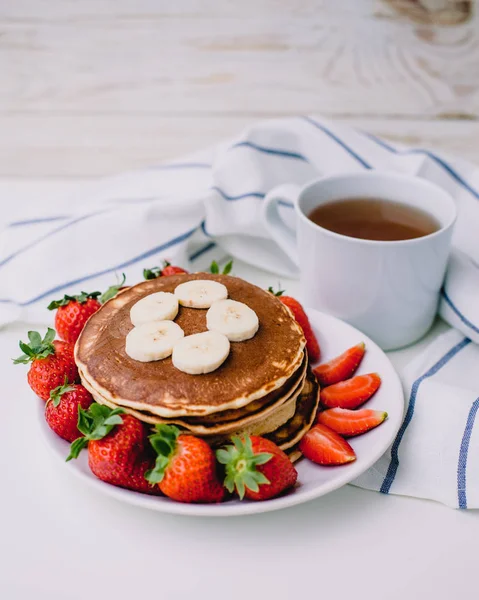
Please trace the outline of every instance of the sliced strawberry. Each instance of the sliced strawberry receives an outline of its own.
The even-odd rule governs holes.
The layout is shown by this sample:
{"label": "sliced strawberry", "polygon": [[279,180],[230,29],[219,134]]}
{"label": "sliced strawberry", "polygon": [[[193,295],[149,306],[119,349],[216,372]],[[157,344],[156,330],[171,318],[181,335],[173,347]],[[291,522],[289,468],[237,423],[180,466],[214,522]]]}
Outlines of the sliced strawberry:
{"label": "sliced strawberry", "polygon": [[319,424],[315,424],[306,434],[299,443],[299,448],[303,455],[310,460],[322,465],[342,465],[354,461],[356,456],[354,451],[350,444],[334,431],[325,425]]}
{"label": "sliced strawberry", "polygon": [[350,437],[362,434],[380,425],[388,416],[387,412],[368,409],[353,410],[340,408],[331,408],[318,414],[317,422],[323,424],[339,434],[346,437]]}
{"label": "sliced strawberry", "polygon": [[323,405],[329,408],[343,408],[354,409],[358,407],[368,400],[378,389],[381,383],[381,378],[376,372],[371,374],[359,375],[345,381],[340,382],[327,387],[321,391],[320,398]]}
{"label": "sliced strawberry", "polygon": [[351,377],[357,369],[362,360],[365,353],[365,344],[362,342],[350,348],[340,355],[326,363],[320,365],[313,370],[322,388],[342,381]]}

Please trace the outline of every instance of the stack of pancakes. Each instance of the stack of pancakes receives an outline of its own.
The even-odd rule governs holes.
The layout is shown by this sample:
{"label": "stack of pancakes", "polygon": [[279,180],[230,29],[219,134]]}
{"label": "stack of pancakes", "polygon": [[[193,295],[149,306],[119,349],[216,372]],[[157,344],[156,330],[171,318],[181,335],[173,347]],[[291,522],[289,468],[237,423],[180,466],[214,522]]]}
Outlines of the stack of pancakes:
{"label": "stack of pancakes", "polygon": [[[174,275],[144,282],[127,289],[108,302],[90,318],[76,344],[75,356],[83,384],[98,402],[114,408],[119,407],[148,424],[166,423],[175,425],[186,432],[204,438],[214,446],[220,445],[235,435],[243,434],[260,435],[270,439],[290,454],[292,461],[301,456],[295,447],[314,422],[319,400],[318,385],[309,367],[303,333],[290,312],[275,296],[239,278],[223,275],[197,273]],[[229,298],[244,303],[254,310],[259,319],[259,330],[253,338],[240,342],[232,342],[229,356],[218,369],[208,374],[191,375],[175,369],[170,358],[148,363],[135,361],[125,353],[125,337],[133,327],[130,318],[130,309],[139,299],[156,292],[173,292],[179,284],[199,278],[217,281],[227,286]],[[181,307],[175,321],[187,335],[207,331],[206,310]]]}

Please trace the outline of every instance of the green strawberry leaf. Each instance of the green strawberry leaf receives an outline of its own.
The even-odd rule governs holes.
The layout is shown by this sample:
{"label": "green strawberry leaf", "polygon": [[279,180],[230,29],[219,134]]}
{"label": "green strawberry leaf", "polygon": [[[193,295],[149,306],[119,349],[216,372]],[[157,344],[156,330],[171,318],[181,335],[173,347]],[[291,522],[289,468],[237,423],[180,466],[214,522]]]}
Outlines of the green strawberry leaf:
{"label": "green strawberry leaf", "polygon": [[177,445],[177,439],[181,432],[178,427],[164,424],[160,424],[155,427],[156,433],[149,437],[150,444],[157,455],[154,468],[148,471],[145,475],[146,479],[152,484],[158,484],[164,479],[165,472],[176,449]]}
{"label": "green strawberry leaf", "polygon": [[219,267],[217,262],[213,260],[210,266],[210,272],[213,274],[219,274]]}
{"label": "green strawberry leaf", "polygon": [[55,337],[55,331],[49,327],[43,339],[41,337],[39,333],[35,331],[30,331],[27,333],[30,344],[20,341],[19,346],[23,353],[20,357],[13,359],[14,364],[26,364],[34,360],[46,358],[48,356],[55,353],[55,348],[52,342]]}
{"label": "green strawberry leaf", "polygon": [[77,458],[82,448],[86,446],[88,441],[95,441],[101,439],[110,433],[115,426],[124,423],[120,415],[124,414],[124,410],[120,408],[112,409],[106,406],[96,403],[92,403],[87,411],[78,406],[78,418],[77,427],[80,432],[84,434],[82,445],[80,444],[79,440],[75,440],[72,445],[70,453],[67,459]]}
{"label": "green strawberry leaf", "polygon": [[[278,291],[275,291],[271,285],[268,289],[268,291],[274,295],[274,296],[279,297],[283,295],[285,291],[286,290],[282,290],[278,289]],[[279,289],[279,286],[278,287]]]}
{"label": "green strawberry leaf", "polygon": [[158,267],[153,267],[150,269],[144,269],[143,272],[143,276],[145,280],[150,280],[155,279],[161,275],[162,268]]}
{"label": "green strawberry leaf", "polygon": [[62,397],[65,393],[70,392],[75,390],[75,385],[69,384],[67,376],[65,376],[64,383],[50,391],[50,397],[47,402],[47,404],[51,401],[56,408],[59,405]]}
{"label": "green strawberry leaf", "polygon": [[229,274],[231,271],[233,267],[233,260],[230,260],[224,267],[222,271],[220,271],[220,268],[217,262],[218,261],[212,261],[211,265],[210,266],[210,272],[213,274]]}
{"label": "green strawberry leaf", "polygon": [[71,459],[78,458],[79,454],[80,454],[81,450],[87,446],[88,442],[87,438],[83,437],[79,437],[73,442],[70,447],[70,452],[67,458],[66,457],[66,462],[70,461]]}
{"label": "green strawberry leaf", "polygon": [[216,457],[219,463],[225,465],[225,476],[224,485],[230,493],[236,491],[240,499],[244,498],[246,488],[256,493],[261,485],[267,485],[271,483],[262,472],[258,471],[256,467],[269,461],[274,456],[270,453],[261,453],[255,454],[252,445],[251,439],[248,435],[242,439],[235,435],[232,439],[233,444],[227,446],[216,451]]}
{"label": "green strawberry leaf", "polygon": [[233,260],[230,260],[225,266],[223,269],[222,274],[229,274],[231,271],[233,267]]}
{"label": "green strawberry leaf", "polygon": [[28,336],[30,343],[32,347],[38,346],[42,343],[42,339],[39,333],[35,331],[30,331],[28,332]]}
{"label": "green strawberry leaf", "polygon": [[122,273],[122,281],[117,284],[109,287],[100,297],[100,303],[103,304],[107,302],[109,300],[113,298],[118,294],[119,290],[124,284],[126,280],[126,277],[124,273]]}
{"label": "green strawberry leaf", "polygon": [[101,293],[97,291],[89,293],[83,291],[78,295],[66,295],[61,299],[52,301],[47,307],[48,310],[52,310],[57,309],[62,306],[66,306],[71,302],[75,301],[83,305],[88,299],[95,299],[99,297]]}

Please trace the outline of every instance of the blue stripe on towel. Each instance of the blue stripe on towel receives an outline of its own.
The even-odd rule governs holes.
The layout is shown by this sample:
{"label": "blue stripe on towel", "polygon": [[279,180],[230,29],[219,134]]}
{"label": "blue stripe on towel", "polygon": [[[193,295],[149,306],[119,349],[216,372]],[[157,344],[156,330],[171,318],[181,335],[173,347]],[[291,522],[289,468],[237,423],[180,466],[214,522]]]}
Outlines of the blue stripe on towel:
{"label": "blue stripe on towel", "polygon": [[231,148],[246,147],[268,154],[282,157],[295,159],[304,161],[309,162],[307,158],[302,154],[286,150],[261,146],[250,141],[243,141],[235,144],[231,146]]}
{"label": "blue stripe on towel", "polygon": [[194,228],[168,241],[122,263],[110,268],[73,280],[64,283],[46,291],[34,298],[22,303],[17,303],[8,299],[4,299],[0,300],[1,303],[14,303],[20,306],[27,306],[45,298],[54,293],[59,292],[71,286],[77,285],[103,275],[124,269],[140,261],[165,250],[191,237],[198,229]]}
{"label": "blue stripe on towel", "polygon": [[260,199],[264,198],[265,194],[261,192],[252,192],[234,196],[229,195],[218,187],[214,185],[211,189],[217,192],[226,200],[230,201],[234,201],[243,199],[251,197],[260,198]]}
{"label": "blue stripe on towel", "polygon": [[71,218],[70,216],[66,215],[59,215],[57,216],[47,217],[24,220],[14,221],[7,224],[7,227],[17,227],[38,224],[46,223],[64,220]]}
{"label": "blue stripe on towel", "polygon": [[110,212],[115,209],[111,208],[111,209],[97,211],[90,213],[69,221],[66,223],[60,226],[37,238],[25,246],[12,253],[0,262],[0,268],[15,258],[51,236],[72,226],[78,223],[98,215]]}
{"label": "blue stripe on towel", "polygon": [[186,169],[210,169],[213,165],[206,163],[196,163],[192,162],[190,163],[174,163],[155,166],[150,167],[151,170],[172,170],[179,169],[177,170]]}
{"label": "blue stripe on towel", "polygon": [[444,287],[441,291],[441,294],[446,302],[453,311],[463,323],[475,332],[479,334],[479,328],[466,318],[459,310],[454,304],[451,300],[446,291]]}
{"label": "blue stripe on towel", "polygon": [[364,135],[377,144],[392,153],[399,155],[418,154],[427,156],[440,166],[454,179],[477,199],[479,200],[479,192],[470,186],[457,172],[454,168],[449,165],[446,161],[440,158],[432,152],[428,150],[416,148],[404,150],[398,150],[384,141],[371,134],[364,132]]}
{"label": "blue stripe on towel", "polygon": [[309,117],[305,116],[301,118],[323,132],[327,135],[345,150],[351,156],[357,160],[361,165],[367,169],[371,169],[373,167],[351,148],[347,145],[338,137],[331,131],[323,125],[317,122],[313,119]]}
{"label": "blue stripe on towel", "polygon": [[425,379],[433,376],[439,371],[457,354],[471,342],[469,338],[465,338],[453,347],[437,362],[424,374],[414,381],[411,391],[408,408],[404,420],[391,448],[391,459],[388,470],[381,487],[380,492],[385,494],[389,493],[392,484],[395,478],[399,464],[398,449],[406,430],[410,423],[414,413],[416,400],[419,387]]}
{"label": "blue stripe on towel", "polygon": [[211,242],[199,249],[191,255],[189,256],[189,260],[192,262],[210,250],[216,247],[217,245],[215,242]]}
{"label": "blue stripe on towel", "polygon": [[458,505],[459,509],[467,509],[466,484],[466,472],[468,453],[471,436],[475,420],[479,407],[479,397],[473,403],[469,412],[460,448],[459,455],[457,473]]}

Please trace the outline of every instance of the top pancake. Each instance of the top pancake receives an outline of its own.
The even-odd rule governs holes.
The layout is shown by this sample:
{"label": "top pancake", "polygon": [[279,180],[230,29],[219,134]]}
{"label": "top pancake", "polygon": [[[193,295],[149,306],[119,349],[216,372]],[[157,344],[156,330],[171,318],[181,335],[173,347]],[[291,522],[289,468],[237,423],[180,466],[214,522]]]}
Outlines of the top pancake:
{"label": "top pancake", "polygon": [[[116,404],[144,410],[165,417],[206,415],[225,410],[240,408],[284,385],[302,363],[305,341],[302,331],[287,308],[273,295],[239,278],[205,273],[171,275],[143,282],[124,291],[108,302],[89,319],[76,344],[75,353],[77,364],[101,395]],[[200,279],[213,280],[224,284],[228,290],[229,298],[246,304],[255,311],[259,319],[259,330],[252,339],[241,342],[232,342],[230,353],[223,365],[211,373],[200,375],[190,375],[175,369],[170,358],[144,364],[134,360],[125,354],[125,337],[133,327],[129,315],[132,305],[145,296],[159,291],[172,292],[180,283]],[[187,335],[206,331],[206,310],[180,307],[176,322]]]}

